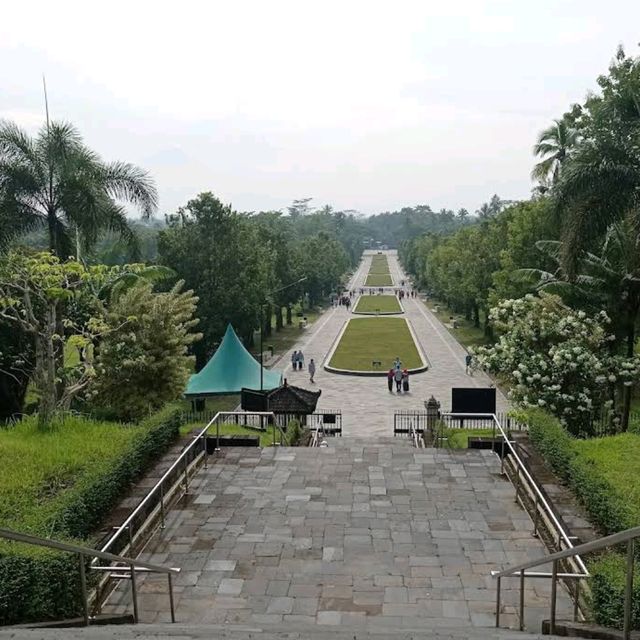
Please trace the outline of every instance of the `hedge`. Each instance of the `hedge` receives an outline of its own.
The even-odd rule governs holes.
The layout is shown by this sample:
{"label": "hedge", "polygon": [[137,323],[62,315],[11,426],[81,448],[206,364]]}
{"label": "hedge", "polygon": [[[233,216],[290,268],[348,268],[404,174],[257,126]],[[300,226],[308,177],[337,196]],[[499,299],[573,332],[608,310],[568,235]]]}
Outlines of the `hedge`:
{"label": "hedge", "polygon": [[[592,441],[580,441],[569,435],[556,418],[539,410],[529,410],[518,417],[528,425],[531,442],[558,477],[564,481],[585,508],[592,522],[604,536],[639,525],[638,515],[640,506],[630,501],[625,490],[611,481],[610,476],[620,474],[615,464],[620,464],[615,455],[615,449],[619,444],[618,439],[639,438],[629,433],[597,440],[601,450],[608,446],[613,450],[606,463],[596,464],[593,456],[589,455]],[[597,623],[608,627],[621,628],[625,574],[623,556],[613,551],[604,554],[590,564],[593,616]],[[635,585],[634,628],[640,628],[640,585]],[[632,469],[627,469],[629,482],[638,482],[637,476]],[[617,472],[607,474],[607,465]]]}
{"label": "hedge", "polygon": [[[177,440],[180,424],[180,406],[171,405],[135,426],[119,425],[123,429],[131,430],[131,436],[125,446],[113,451],[113,459],[107,467],[98,464],[82,470],[81,474],[70,479],[70,486],[61,488],[50,500],[43,500],[40,522],[32,515],[39,512],[26,499],[13,507],[16,512],[9,522],[13,527],[37,535],[94,546],[90,537],[136,479],[140,477]],[[82,608],[80,598],[78,561],[76,556],[35,547],[6,542],[0,542],[0,624],[8,624],[64,618],[80,615]],[[24,510],[25,518],[21,527],[20,509]],[[91,421],[85,421],[93,427]]]}

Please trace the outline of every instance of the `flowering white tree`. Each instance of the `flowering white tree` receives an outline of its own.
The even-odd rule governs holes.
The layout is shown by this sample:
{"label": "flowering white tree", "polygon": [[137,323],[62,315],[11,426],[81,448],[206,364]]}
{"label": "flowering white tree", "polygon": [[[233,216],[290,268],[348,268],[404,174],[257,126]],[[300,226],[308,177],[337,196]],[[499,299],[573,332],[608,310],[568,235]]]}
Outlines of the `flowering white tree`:
{"label": "flowering white tree", "polygon": [[523,298],[503,301],[490,311],[490,320],[500,333],[498,341],[490,347],[480,347],[475,350],[475,366],[499,375],[507,381],[510,387],[509,395],[517,404],[544,407],[557,415],[572,433],[589,432],[592,418],[602,410],[613,408],[620,389],[633,384],[640,376],[640,360],[637,356],[630,358],[613,354],[611,347],[613,337],[608,329],[610,321],[605,311],[589,318],[583,311],[575,311],[566,306],[559,297],[543,293],[538,297],[529,294]]}

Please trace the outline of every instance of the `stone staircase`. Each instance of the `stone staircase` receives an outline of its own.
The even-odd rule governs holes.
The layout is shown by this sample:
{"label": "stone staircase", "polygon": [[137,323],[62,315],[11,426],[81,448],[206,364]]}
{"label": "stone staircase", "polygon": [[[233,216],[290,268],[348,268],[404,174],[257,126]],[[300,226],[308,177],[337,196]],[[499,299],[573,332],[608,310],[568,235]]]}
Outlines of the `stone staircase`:
{"label": "stone staircase", "polygon": [[151,640],[165,638],[183,640],[380,640],[388,638],[399,640],[538,640],[546,639],[553,640],[558,636],[546,636],[502,629],[440,626],[426,620],[424,626],[413,628],[394,628],[363,629],[325,626],[243,625],[203,625],[163,624],[115,625],[58,629],[10,629],[0,630],[0,639],[23,640]]}

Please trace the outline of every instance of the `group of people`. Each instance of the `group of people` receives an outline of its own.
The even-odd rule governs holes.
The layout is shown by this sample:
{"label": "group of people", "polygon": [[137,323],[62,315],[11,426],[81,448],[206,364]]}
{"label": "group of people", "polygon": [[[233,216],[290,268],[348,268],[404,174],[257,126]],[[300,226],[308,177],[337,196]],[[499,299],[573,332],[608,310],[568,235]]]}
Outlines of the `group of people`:
{"label": "group of people", "polygon": [[393,387],[395,383],[397,393],[405,392],[405,393],[409,392],[409,373],[407,368],[403,368],[399,357],[397,357],[393,365],[387,373],[388,391],[393,393]]}
{"label": "group of people", "polygon": [[351,291],[338,297],[332,299],[333,306],[344,306],[348,309],[351,305],[351,299],[353,295]]}
{"label": "group of people", "polygon": [[[292,369],[295,371],[302,370],[304,367],[304,355],[302,350],[294,350],[292,354],[291,359]],[[316,366],[315,362],[313,358],[311,358],[307,368],[309,375],[311,383],[314,383],[314,378],[316,371]]]}
{"label": "group of people", "polygon": [[417,297],[417,292],[414,290],[408,290],[406,291],[402,289],[398,289],[400,290],[397,290],[396,294],[401,301],[404,297],[413,298]]}

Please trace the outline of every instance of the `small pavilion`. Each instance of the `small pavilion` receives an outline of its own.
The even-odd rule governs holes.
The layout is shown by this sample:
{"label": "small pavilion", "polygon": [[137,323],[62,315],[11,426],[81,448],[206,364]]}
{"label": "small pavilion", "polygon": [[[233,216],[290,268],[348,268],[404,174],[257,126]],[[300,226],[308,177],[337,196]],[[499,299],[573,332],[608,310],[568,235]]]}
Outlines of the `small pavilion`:
{"label": "small pavilion", "polygon": [[191,376],[184,394],[186,398],[193,400],[202,400],[208,397],[221,395],[240,394],[242,389],[261,390],[261,376],[260,372],[262,367],[262,389],[269,391],[280,386],[282,379],[281,372],[265,368],[252,356],[239,339],[230,323],[221,343],[212,357],[201,371]]}

